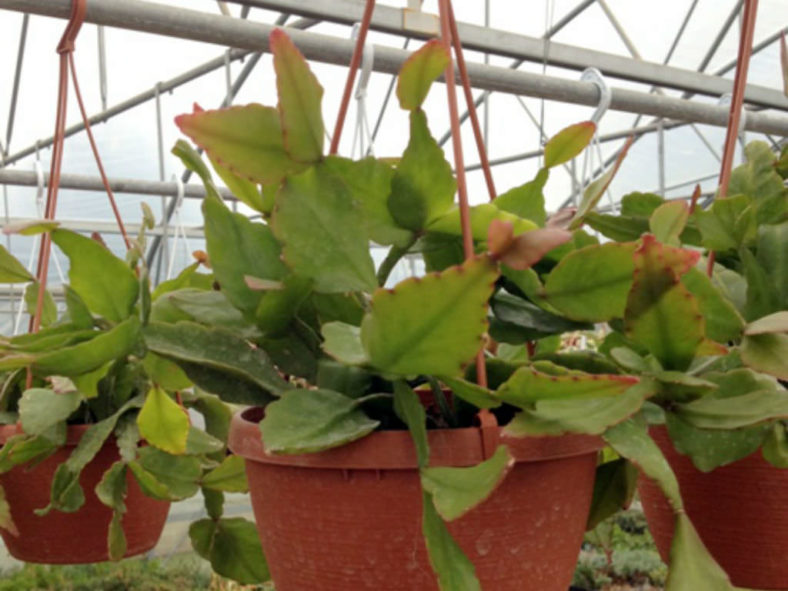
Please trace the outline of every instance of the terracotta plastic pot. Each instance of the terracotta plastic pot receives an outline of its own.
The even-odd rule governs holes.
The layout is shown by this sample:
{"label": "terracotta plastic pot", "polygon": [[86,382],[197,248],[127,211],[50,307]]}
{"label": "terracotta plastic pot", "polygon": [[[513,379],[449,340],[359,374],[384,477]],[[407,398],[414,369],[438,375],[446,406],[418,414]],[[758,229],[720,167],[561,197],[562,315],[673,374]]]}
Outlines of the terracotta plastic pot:
{"label": "terracotta plastic pot", "polygon": [[[698,472],[687,457],[676,452],[664,427],[651,429],[651,433],[676,473],[687,512],[708,549],[728,574],[735,586],[764,590],[788,590],[788,470],[775,468],[763,459],[759,451],[741,460],[708,473]],[[674,519],[666,500],[656,485],[648,478],[640,478],[639,489],[645,514],[663,560],[667,560],[674,527]]]}
{"label": "terracotta plastic pot", "polygon": [[[18,537],[0,528],[0,533],[10,554],[17,559],[27,562],[58,564],[75,564],[108,561],[107,534],[112,514],[111,510],[99,501],[94,491],[105,471],[120,457],[114,441],[108,441],[81,473],[80,482],[85,494],[85,504],[77,511],[71,514],[52,510],[45,516],[38,517],[33,510],[48,506],[52,479],[57,466],[68,458],[88,426],[68,426],[66,445],[42,462],[31,468],[21,465],[0,476],[0,484],[4,489],[13,520],[19,532]],[[165,524],[170,504],[145,496],[129,471],[127,475],[127,496],[125,502],[127,509],[122,521],[127,543],[126,557],[141,554],[153,548],[157,542]],[[0,442],[4,443],[8,438],[21,432],[17,425],[0,426]]]}
{"label": "terracotta plastic pot", "polygon": [[[351,444],[316,454],[293,456],[268,456],[263,450],[258,423],[262,417],[262,409],[247,409],[233,417],[228,447],[245,458],[253,507],[259,532],[277,591],[334,591],[338,589],[423,591],[438,590],[428,559],[421,530],[421,492],[413,445],[407,431],[379,431]],[[565,591],[571,582],[589,510],[600,439],[591,437],[573,436],[556,438],[509,439],[502,436],[517,462],[499,488],[483,503],[448,527],[474,565],[483,589],[494,591]],[[431,465],[469,466],[484,460],[481,428],[430,431]]]}

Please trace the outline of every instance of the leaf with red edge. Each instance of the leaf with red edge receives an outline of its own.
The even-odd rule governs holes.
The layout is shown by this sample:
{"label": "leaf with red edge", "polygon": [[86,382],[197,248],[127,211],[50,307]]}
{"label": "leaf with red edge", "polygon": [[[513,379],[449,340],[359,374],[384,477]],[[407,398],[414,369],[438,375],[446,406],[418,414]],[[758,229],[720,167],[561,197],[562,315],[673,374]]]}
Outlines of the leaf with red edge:
{"label": "leaf with red edge", "polygon": [[547,228],[534,230],[521,234],[514,238],[509,249],[501,255],[500,261],[513,269],[522,271],[529,268],[540,260],[548,252],[559,246],[568,242],[572,239],[572,233],[558,228]]}
{"label": "leaf with red edge", "polygon": [[596,126],[594,122],[590,121],[586,121],[566,127],[550,139],[545,146],[544,153],[544,164],[545,168],[550,168],[564,163],[575,157],[582,152],[591,141],[596,130]]}
{"label": "leaf with red edge", "polygon": [[402,108],[411,111],[418,109],[425,99],[434,80],[438,78],[448,65],[450,60],[449,54],[443,43],[438,40],[431,40],[410,56],[404,63],[400,71],[396,90],[399,101]]}
{"label": "leaf with red edge", "polygon": [[206,151],[211,158],[237,175],[252,181],[262,183],[277,183],[287,174],[303,170],[307,165],[293,161],[285,149],[279,115],[276,109],[253,103],[249,105],[209,111],[198,111],[176,117],[175,121],[181,131]]}
{"label": "leaf with red edge", "polygon": [[321,109],[323,89],[310,69],[305,59],[285,32],[276,28],[270,35],[269,40],[276,76],[279,101],[278,106],[285,147],[291,157],[300,162],[315,162],[321,159],[323,152],[324,128]]}
{"label": "leaf with red edge", "polygon": [[569,227],[570,230],[578,229],[583,223],[585,216],[593,210],[603,195],[605,191],[616,174],[632,143],[634,137],[630,137],[618,154],[617,159],[608,171],[588,186],[585,191],[577,212]]}
{"label": "leaf with red edge", "polygon": [[647,348],[666,369],[685,370],[697,354],[701,344],[705,342],[705,320],[700,312],[697,300],[680,281],[680,276],[696,263],[701,253],[667,246],[660,243],[649,233],[642,237],[641,245],[634,251],[634,279],[628,297],[624,317],[626,335],[635,342]]}
{"label": "leaf with red edge", "polygon": [[684,201],[670,201],[658,206],[649,219],[650,230],[660,242],[678,246],[680,242],[679,237],[683,231],[689,218],[689,205]]}

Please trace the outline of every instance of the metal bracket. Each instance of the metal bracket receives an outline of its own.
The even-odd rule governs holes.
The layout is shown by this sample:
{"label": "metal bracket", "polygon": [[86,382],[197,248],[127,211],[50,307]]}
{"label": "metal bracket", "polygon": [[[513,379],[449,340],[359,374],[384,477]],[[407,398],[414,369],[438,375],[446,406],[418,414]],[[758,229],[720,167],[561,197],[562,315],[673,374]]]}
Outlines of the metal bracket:
{"label": "metal bracket", "polygon": [[612,97],[612,93],[607,85],[601,72],[597,68],[591,67],[584,70],[581,75],[581,81],[590,82],[597,86],[600,96],[599,104],[590,119],[597,125],[608,109],[610,105]]}

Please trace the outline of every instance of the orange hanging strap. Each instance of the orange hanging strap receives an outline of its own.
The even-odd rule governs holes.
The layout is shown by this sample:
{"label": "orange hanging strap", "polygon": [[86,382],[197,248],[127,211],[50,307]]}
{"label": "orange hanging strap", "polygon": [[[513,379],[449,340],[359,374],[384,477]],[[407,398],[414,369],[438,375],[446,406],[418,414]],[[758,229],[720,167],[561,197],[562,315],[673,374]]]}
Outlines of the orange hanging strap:
{"label": "orange hanging strap", "polygon": [[[745,0],[743,22],[738,52],[737,65],[734,81],[733,92],[729,113],[727,129],[719,181],[719,198],[724,199],[727,195],[736,142],[739,133],[749,62],[752,50],[758,0]],[[707,275],[711,278],[716,254],[713,250],[708,257]]]}

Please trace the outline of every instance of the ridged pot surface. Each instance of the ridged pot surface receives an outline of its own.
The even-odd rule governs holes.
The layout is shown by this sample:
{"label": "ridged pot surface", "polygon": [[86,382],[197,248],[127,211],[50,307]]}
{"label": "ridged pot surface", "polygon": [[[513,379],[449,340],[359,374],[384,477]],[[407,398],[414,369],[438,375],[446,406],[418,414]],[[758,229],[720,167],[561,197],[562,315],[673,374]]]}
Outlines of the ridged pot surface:
{"label": "ridged pot surface", "polygon": [[[651,434],[660,447],[677,476],[687,512],[708,549],[728,574],[735,586],[763,590],[788,590],[788,470],[775,468],[763,459],[760,450],[743,459],[708,473],[699,472],[687,457],[676,452],[664,427],[651,429]],[[648,524],[663,559],[667,561],[674,525],[673,515],[659,488],[649,479],[641,476],[639,490]]]}
{"label": "ridged pot surface", "polygon": [[[249,409],[233,417],[229,446],[246,460],[251,496],[258,528],[277,591],[332,591],[339,589],[389,591],[438,590],[428,559],[421,530],[421,490],[413,445],[406,431],[379,431],[351,444],[320,453],[300,456],[268,456],[264,452],[257,422],[263,417],[260,409]],[[591,437],[572,436],[555,438],[499,439],[508,445],[517,462],[499,488],[480,505],[448,527],[474,565],[483,589],[491,591],[565,591],[570,584],[583,535],[592,494],[599,439]],[[480,428],[430,431],[431,465],[469,466],[484,459]]]}
{"label": "ridged pot surface", "polygon": [[[0,476],[0,481],[10,507],[12,518],[19,532],[18,537],[0,528],[0,533],[11,555],[22,561],[52,564],[78,564],[108,561],[107,536],[112,511],[99,500],[94,491],[104,473],[119,457],[117,446],[111,441],[105,443],[96,456],[82,471],[80,480],[85,496],[85,504],[75,513],[66,513],[54,510],[43,516],[37,516],[33,510],[48,506],[52,481],[56,468],[69,457],[87,426],[69,426],[66,445],[42,462],[32,468],[22,465]],[[127,511],[121,519],[127,542],[126,557],[137,555],[152,549],[157,543],[165,524],[170,504],[145,496],[129,470],[127,474],[127,495],[125,502]],[[0,426],[0,442],[4,442],[10,437],[21,432],[16,425]]]}

